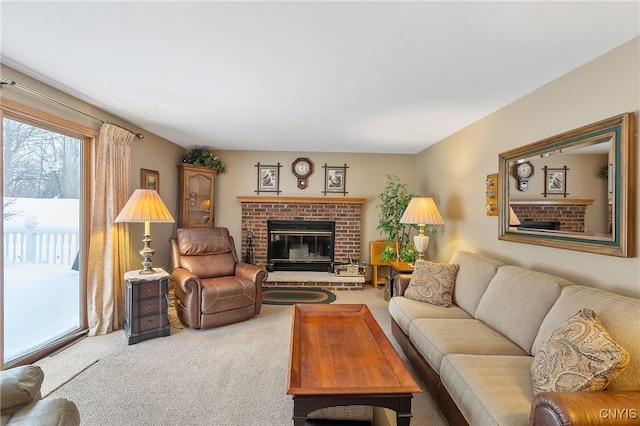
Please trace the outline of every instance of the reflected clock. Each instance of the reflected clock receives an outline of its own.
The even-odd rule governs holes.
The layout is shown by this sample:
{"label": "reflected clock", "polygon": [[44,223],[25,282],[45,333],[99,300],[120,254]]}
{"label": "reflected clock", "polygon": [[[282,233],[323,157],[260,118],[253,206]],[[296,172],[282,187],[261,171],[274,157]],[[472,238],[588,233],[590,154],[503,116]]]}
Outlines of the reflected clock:
{"label": "reflected clock", "polygon": [[313,163],[307,158],[297,158],[292,164],[292,172],[296,177],[298,181],[298,188],[303,189],[307,188],[307,180],[309,176],[313,173]]}
{"label": "reflected clock", "polygon": [[518,189],[525,192],[528,188],[528,183],[529,179],[533,176],[534,172],[534,168],[533,164],[529,161],[524,161],[515,165],[514,170],[514,174],[518,181]]}

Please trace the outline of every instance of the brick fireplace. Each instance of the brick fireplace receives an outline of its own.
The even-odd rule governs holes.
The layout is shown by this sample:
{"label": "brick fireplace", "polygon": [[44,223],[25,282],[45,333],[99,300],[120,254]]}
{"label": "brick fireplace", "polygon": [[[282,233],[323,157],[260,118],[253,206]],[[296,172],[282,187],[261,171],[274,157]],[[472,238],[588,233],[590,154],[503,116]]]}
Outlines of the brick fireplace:
{"label": "brick fireplace", "polygon": [[362,198],[295,197],[237,196],[238,201],[242,203],[242,257],[246,254],[247,231],[251,230],[253,234],[252,242],[254,263],[259,265],[266,266],[268,236],[267,221],[274,220],[335,222],[335,234],[334,261],[338,263],[347,262],[349,258],[360,259],[362,206],[366,200]]}
{"label": "brick fireplace", "polygon": [[593,200],[581,199],[563,199],[559,200],[511,200],[510,204],[514,212],[521,222],[528,220],[540,223],[558,223],[558,231],[580,233],[585,232],[585,216],[588,205],[593,204]]}

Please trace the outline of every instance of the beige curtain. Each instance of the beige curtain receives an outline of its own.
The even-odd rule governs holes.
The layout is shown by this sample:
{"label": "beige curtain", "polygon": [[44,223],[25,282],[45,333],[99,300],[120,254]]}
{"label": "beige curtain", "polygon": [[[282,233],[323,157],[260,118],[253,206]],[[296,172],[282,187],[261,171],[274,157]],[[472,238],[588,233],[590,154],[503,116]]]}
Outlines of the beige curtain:
{"label": "beige curtain", "polygon": [[106,334],[118,329],[124,322],[124,282],[123,275],[129,268],[131,255],[128,224],[115,224],[114,220],[130,196],[131,147],[135,136],[126,130],[105,123],[101,126],[96,155],[96,163],[94,199],[91,224],[89,253],[88,257],[87,310],[90,336]]}

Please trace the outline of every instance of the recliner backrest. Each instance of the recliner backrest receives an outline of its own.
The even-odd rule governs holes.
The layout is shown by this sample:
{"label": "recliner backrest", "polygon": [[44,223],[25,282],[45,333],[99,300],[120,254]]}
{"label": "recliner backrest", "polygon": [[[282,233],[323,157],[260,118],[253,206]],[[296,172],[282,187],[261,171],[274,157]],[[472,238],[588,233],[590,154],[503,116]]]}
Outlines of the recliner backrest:
{"label": "recliner backrest", "polygon": [[235,264],[238,262],[233,239],[230,235],[228,229],[223,227],[200,227],[196,228],[181,228],[177,230],[177,246],[179,254],[177,265],[197,275],[201,278],[212,278],[235,275]]}

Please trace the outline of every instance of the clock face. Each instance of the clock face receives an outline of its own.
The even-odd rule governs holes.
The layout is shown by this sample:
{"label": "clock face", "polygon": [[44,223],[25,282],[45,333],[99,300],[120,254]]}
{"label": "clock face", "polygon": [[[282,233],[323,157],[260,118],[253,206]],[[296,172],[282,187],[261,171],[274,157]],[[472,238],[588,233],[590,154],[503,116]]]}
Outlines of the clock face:
{"label": "clock face", "polygon": [[295,164],[295,169],[296,173],[300,175],[304,175],[308,173],[310,169],[310,166],[308,162],[304,161],[299,162]]}
{"label": "clock face", "polygon": [[311,175],[312,171],[312,163],[306,158],[298,158],[293,162],[292,167],[292,171],[295,176],[299,178],[305,178]]}
{"label": "clock face", "polygon": [[524,162],[517,165],[516,166],[516,170],[515,170],[517,178],[526,179],[530,178],[533,174],[533,167],[531,163],[529,162]]}

